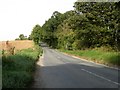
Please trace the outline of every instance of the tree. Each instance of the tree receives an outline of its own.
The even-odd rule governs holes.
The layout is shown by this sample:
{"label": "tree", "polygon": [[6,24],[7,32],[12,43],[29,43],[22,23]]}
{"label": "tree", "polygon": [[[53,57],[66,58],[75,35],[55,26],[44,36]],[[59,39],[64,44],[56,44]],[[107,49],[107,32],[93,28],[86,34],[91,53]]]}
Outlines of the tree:
{"label": "tree", "polygon": [[32,40],[31,34],[30,36],[29,34],[28,40]]}
{"label": "tree", "polygon": [[[102,40],[98,40],[102,42],[100,43],[99,41],[99,44],[100,46],[105,45],[110,45],[111,47],[115,47],[116,45],[115,46],[116,40],[116,36],[117,38],[118,34],[116,34],[116,30],[118,32],[117,28],[119,23],[119,10],[115,8],[118,7],[119,9],[119,3],[109,2],[75,2],[74,7],[75,7],[75,11],[79,14],[84,14],[88,19],[91,24],[97,26],[101,28],[101,29],[99,29],[97,36],[101,36],[102,38]],[[103,27],[105,29],[102,29]]]}
{"label": "tree", "polygon": [[59,24],[62,23],[63,19],[63,15],[57,11],[53,12],[53,13],[50,19],[47,21],[45,23],[42,27],[43,29],[43,38],[44,36],[43,40],[45,43],[46,41],[48,45],[53,47],[54,49],[57,45],[57,38],[54,33],[55,33]]}
{"label": "tree", "polygon": [[38,25],[35,26],[32,32],[31,36],[34,41],[38,43],[40,40],[45,42],[50,46],[54,47],[55,48],[74,49],[81,49],[99,47],[104,46],[108,46],[120,48],[120,44],[119,46],[120,40],[120,29],[119,31],[120,23],[120,16],[119,11],[120,13],[119,1],[118,3],[110,2],[75,2],[74,7],[76,9],[68,11],[63,14],[57,11],[53,12],[52,16],[48,19],[42,27],[41,27]]}
{"label": "tree", "polygon": [[24,36],[24,34],[20,34],[18,39],[17,37],[15,40],[27,40],[27,36]]}
{"label": "tree", "polygon": [[20,34],[19,37],[20,40],[26,40],[27,38],[27,37],[23,35],[25,34]]}
{"label": "tree", "polygon": [[37,26],[36,24],[32,31],[30,37],[31,35],[32,40],[36,43],[34,44],[38,44],[40,41],[42,37],[41,34],[42,29],[40,25],[37,24]]}

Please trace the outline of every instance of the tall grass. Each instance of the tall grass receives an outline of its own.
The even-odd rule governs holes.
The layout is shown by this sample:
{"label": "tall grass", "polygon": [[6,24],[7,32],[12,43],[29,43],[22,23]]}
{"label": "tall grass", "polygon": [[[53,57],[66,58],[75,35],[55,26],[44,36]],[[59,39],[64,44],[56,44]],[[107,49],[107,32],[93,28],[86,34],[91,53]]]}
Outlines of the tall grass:
{"label": "tall grass", "polygon": [[40,49],[37,45],[35,48],[23,49],[25,50],[18,51],[15,55],[7,56],[3,56],[2,59],[2,70],[3,68],[2,73],[3,71],[2,76],[2,87],[5,88],[23,88],[28,86],[33,79],[32,74],[35,69],[35,63],[38,59],[39,58],[39,54],[42,53],[41,47]]}
{"label": "tall grass", "polygon": [[78,50],[74,51],[70,50],[60,50],[60,51],[70,54],[83,58],[97,62],[105,64],[114,65],[120,66],[120,53],[119,52],[111,51],[106,51],[99,49],[90,49],[88,50]]}

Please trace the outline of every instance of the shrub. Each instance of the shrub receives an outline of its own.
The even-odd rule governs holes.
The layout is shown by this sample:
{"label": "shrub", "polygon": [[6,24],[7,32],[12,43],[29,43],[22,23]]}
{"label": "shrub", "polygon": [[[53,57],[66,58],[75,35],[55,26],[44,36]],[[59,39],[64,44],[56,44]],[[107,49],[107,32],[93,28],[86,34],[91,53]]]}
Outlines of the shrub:
{"label": "shrub", "polygon": [[2,75],[3,73],[2,78],[3,76],[2,80],[3,88],[22,88],[27,87],[28,83],[29,85],[30,83],[33,79],[32,74],[35,69],[35,63],[39,57],[38,57],[41,52],[42,54],[42,50],[37,46],[36,45],[34,49],[31,48],[22,50],[17,52],[15,55],[5,56],[2,57],[2,70],[3,68],[2,72],[3,71]]}

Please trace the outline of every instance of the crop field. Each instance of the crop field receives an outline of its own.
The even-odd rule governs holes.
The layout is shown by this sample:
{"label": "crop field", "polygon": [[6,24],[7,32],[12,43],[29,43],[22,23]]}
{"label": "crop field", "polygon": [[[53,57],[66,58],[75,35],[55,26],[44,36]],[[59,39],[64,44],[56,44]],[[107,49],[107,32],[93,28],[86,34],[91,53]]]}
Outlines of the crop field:
{"label": "crop field", "polygon": [[6,41],[0,41],[0,50],[5,49],[3,50],[7,50],[9,48],[15,47],[15,50],[20,50],[29,48],[33,47],[33,41],[29,40],[20,40],[16,41],[8,41],[8,45],[6,45]]}

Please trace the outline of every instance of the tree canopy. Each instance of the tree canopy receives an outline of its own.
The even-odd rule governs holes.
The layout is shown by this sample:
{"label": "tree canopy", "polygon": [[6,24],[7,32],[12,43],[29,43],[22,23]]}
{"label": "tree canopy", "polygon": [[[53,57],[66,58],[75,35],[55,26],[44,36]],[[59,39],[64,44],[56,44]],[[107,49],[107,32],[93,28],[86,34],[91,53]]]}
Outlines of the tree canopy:
{"label": "tree canopy", "polygon": [[37,44],[38,44],[42,37],[42,30],[41,26],[37,24],[37,26],[36,24],[32,31],[30,36],[33,41]]}
{"label": "tree canopy", "polygon": [[112,47],[112,48],[117,50],[118,49],[120,50],[120,8],[120,2],[75,2],[74,5],[74,10],[71,10],[64,13],[63,14],[57,11],[53,12],[52,16],[46,21],[42,27],[38,25],[35,26],[31,34],[32,39],[37,43],[40,41],[42,41],[48,43],[48,45],[53,47],[56,48],[73,49],[71,50],[90,48],[99,47],[103,46],[107,46]]}

